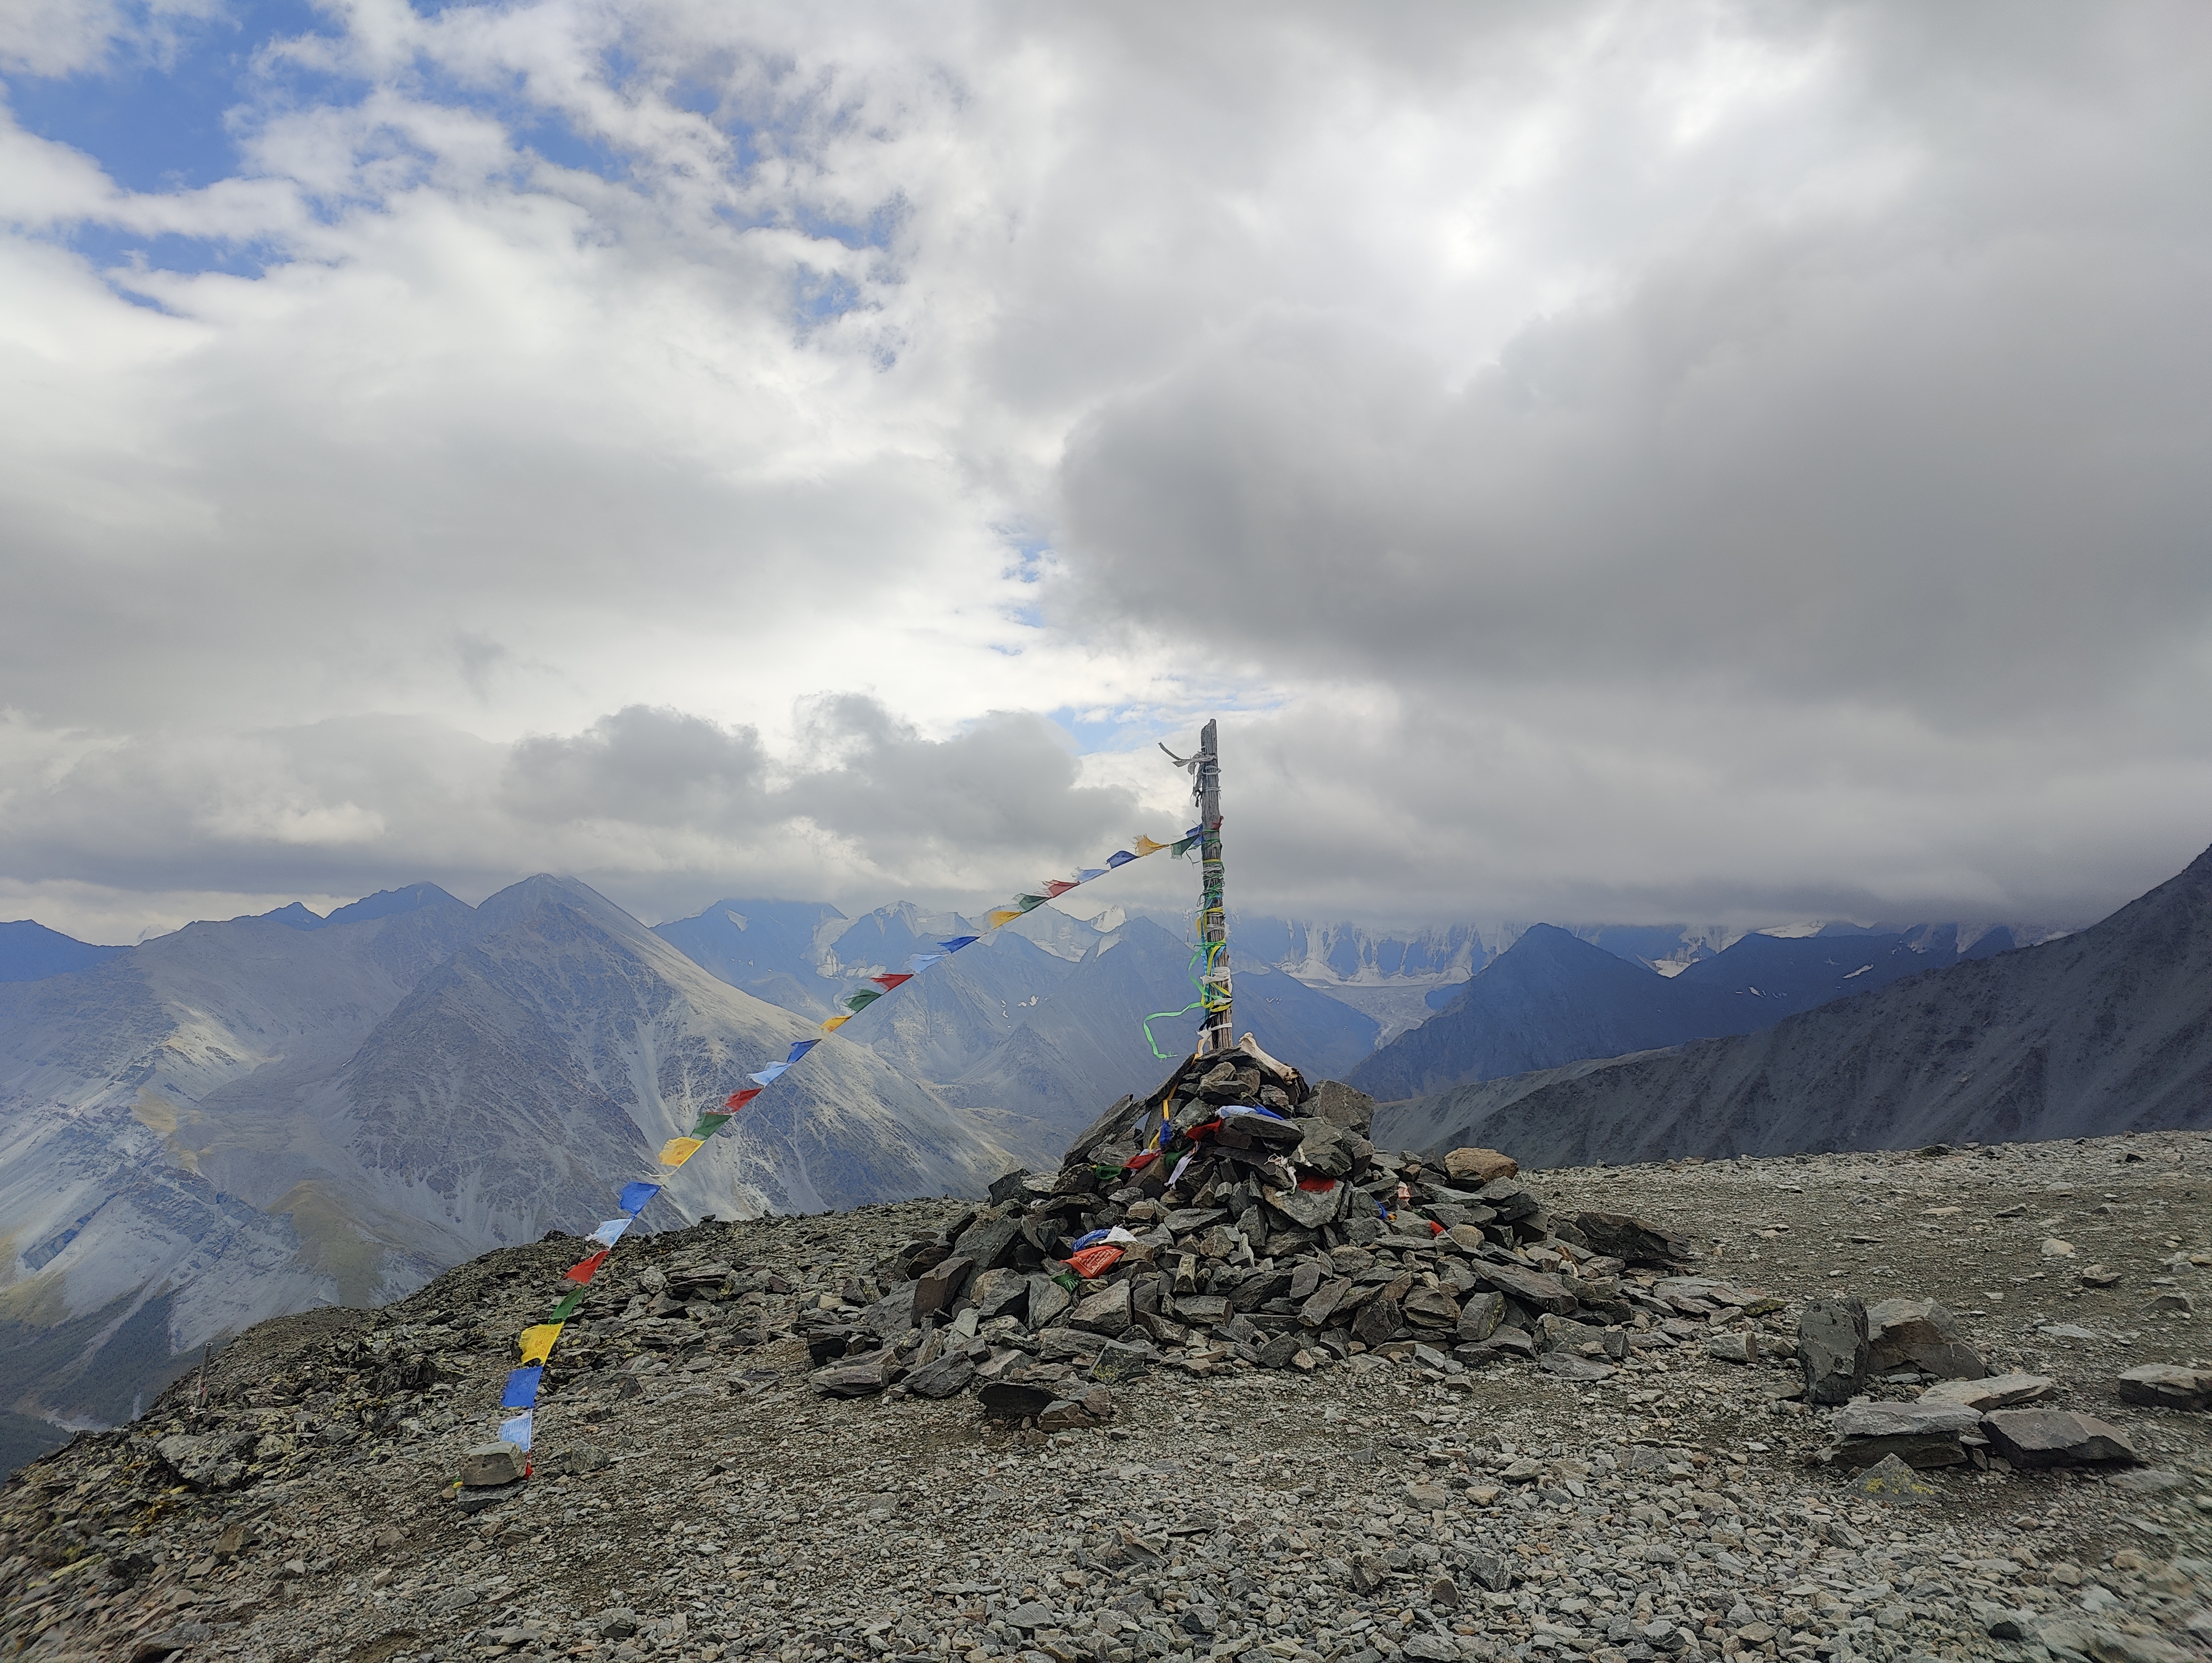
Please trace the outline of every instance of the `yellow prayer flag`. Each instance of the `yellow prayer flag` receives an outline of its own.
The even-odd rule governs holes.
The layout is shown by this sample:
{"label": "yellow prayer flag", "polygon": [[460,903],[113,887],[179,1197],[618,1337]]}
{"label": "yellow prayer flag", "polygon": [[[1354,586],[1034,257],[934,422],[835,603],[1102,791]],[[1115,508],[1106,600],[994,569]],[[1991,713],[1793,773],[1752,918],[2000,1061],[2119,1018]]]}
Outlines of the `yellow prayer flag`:
{"label": "yellow prayer flag", "polygon": [[704,1139],[693,1137],[679,1137],[667,1141],[661,1149],[659,1158],[661,1164],[670,1167],[680,1167],[703,1145]]}
{"label": "yellow prayer flag", "polygon": [[1146,856],[1170,846],[1156,841],[1145,835],[1139,835],[1133,846],[1135,853],[1139,856]]}
{"label": "yellow prayer flag", "polygon": [[824,1021],[820,1025],[822,1031],[834,1031],[852,1018],[849,1015],[838,1015]]}
{"label": "yellow prayer flag", "polygon": [[523,1331],[520,1337],[522,1366],[544,1363],[565,1324],[556,1322],[534,1326]]}
{"label": "yellow prayer flag", "polygon": [[1001,909],[993,911],[987,915],[987,922],[988,928],[994,930],[1023,916],[1023,913],[1018,909]]}

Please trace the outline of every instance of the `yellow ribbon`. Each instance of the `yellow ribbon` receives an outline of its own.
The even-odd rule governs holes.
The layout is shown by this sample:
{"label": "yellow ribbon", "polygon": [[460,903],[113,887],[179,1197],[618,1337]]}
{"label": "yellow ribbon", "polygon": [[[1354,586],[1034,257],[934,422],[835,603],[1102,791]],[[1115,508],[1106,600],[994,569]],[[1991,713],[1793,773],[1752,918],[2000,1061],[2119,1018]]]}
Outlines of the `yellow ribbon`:
{"label": "yellow ribbon", "polygon": [[521,1363],[524,1366],[545,1362],[564,1326],[562,1322],[537,1325],[525,1330],[520,1333]]}
{"label": "yellow ribbon", "polygon": [[693,1137],[679,1137],[667,1141],[659,1152],[659,1163],[668,1167],[680,1167],[703,1145],[704,1139]]}
{"label": "yellow ribbon", "polygon": [[1167,848],[1170,845],[1156,841],[1145,835],[1139,835],[1133,846],[1134,853],[1140,857]]}

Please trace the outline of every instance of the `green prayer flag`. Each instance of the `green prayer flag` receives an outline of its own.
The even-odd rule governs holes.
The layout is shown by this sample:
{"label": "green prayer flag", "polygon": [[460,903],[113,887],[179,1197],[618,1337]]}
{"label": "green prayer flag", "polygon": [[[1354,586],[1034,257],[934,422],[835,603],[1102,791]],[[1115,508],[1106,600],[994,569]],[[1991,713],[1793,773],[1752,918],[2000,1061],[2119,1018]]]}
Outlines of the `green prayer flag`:
{"label": "green prayer flag", "polygon": [[1038,895],[1022,895],[1015,897],[1013,905],[1016,908],[1024,913],[1032,910],[1044,903],[1048,897]]}
{"label": "green prayer flag", "polygon": [[884,996],[880,991],[865,990],[853,995],[845,1001],[848,1009],[858,1012]]}
{"label": "green prayer flag", "polygon": [[703,1113],[687,1135],[693,1138],[704,1138],[711,1137],[733,1116],[721,1113]]}
{"label": "green prayer flag", "polygon": [[584,1296],[584,1291],[580,1289],[564,1296],[547,1314],[544,1320],[550,1322],[562,1322],[572,1317],[580,1308]]}

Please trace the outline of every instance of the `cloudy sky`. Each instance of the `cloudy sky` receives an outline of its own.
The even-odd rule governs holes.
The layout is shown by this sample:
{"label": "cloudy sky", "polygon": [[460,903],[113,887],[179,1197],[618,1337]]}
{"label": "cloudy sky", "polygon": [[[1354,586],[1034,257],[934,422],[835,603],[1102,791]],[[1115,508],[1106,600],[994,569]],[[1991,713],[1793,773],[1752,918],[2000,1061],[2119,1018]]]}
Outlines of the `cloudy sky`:
{"label": "cloudy sky", "polygon": [[[2212,840],[2211,14],[2199,4],[752,5],[714,0],[415,6],[396,0],[0,0],[0,909],[101,939],[430,877],[471,900],[532,870],[574,871],[650,919],[737,893],[980,906],[1143,830],[1181,829],[1180,776],[1152,748],[1222,717],[1236,899],[1298,916],[1758,923],[1812,916],[2085,920],[2174,871]],[[1158,861],[1115,898],[1171,901],[1194,880]]]}

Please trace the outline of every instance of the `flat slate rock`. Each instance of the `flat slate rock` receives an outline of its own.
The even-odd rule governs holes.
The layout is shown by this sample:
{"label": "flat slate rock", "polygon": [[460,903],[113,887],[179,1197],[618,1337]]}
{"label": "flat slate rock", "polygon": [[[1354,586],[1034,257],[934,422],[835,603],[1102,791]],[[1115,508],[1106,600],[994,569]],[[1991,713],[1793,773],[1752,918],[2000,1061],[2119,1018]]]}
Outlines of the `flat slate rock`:
{"label": "flat slate rock", "polygon": [[2139,1405],[2167,1407],[2186,1411],[2202,1411],[2212,1403],[2212,1370],[2172,1364],[2151,1363],[2131,1368],[2121,1373],[2118,1379],[2118,1393],[2122,1401]]}
{"label": "flat slate rock", "polygon": [[2140,1458],[2122,1429],[2093,1417],[2053,1408],[1994,1411],[1983,1417],[1982,1427],[2003,1455],[2015,1466],[2033,1467],[2116,1463],[2135,1464]]}

